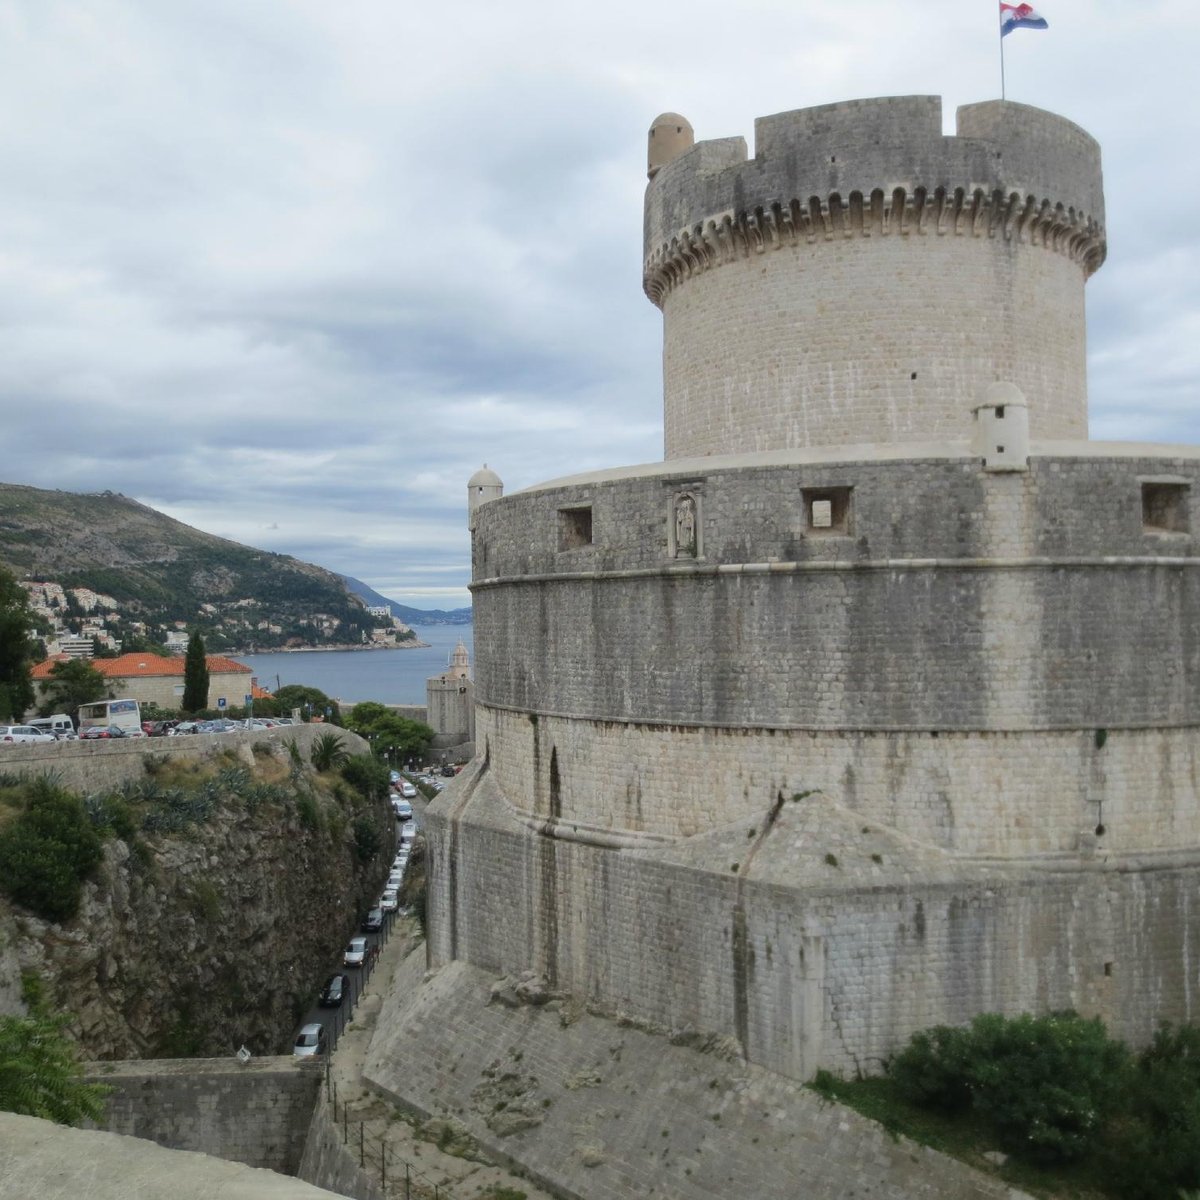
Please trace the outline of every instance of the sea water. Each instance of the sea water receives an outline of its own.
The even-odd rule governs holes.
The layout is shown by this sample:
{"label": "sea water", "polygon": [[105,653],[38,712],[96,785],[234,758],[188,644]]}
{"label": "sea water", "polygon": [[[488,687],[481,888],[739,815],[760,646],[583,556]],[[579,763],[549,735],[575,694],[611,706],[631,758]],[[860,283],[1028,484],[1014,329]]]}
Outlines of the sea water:
{"label": "sea water", "polygon": [[473,627],[466,625],[413,626],[418,639],[429,644],[427,648],[350,651],[298,651],[229,656],[251,668],[260,687],[274,692],[279,686],[300,685],[314,687],[342,703],[350,704],[372,700],[387,704],[424,705],[426,701],[426,679],[444,672],[460,639],[473,657]]}

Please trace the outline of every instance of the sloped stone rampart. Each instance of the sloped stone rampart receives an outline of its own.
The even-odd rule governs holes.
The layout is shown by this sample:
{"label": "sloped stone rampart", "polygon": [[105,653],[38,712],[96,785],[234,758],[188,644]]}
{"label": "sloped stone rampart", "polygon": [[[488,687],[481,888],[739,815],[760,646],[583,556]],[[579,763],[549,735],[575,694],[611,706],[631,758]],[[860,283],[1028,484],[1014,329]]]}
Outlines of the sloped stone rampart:
{"label": "sloped stone rampart", "polygon": [[489,1002],[495,978],[458,962],[426,976],[420,951],[407,962],[385,1002],[364,1073],[374,1088],[421,1116],[454,1115],[488,1152],[519,1166],[539,1185],[578,1200],[689,1200],[752,1195],[758,1200],[839,1200],[857,1194],[880,1200],[1018,1200],[1019,1192],[925,1148],[889,1137],[882,1128],[794,1083],[730,1058],[716,1041],[704,1051],[552,1001],[543,1006]]}

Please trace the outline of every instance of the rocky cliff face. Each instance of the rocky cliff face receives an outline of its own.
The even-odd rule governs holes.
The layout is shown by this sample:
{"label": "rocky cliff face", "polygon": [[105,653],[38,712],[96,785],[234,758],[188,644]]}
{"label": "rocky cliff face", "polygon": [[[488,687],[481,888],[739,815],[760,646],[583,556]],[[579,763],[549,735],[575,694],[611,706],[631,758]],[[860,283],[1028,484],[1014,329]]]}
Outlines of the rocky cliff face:
{"label": "rocky cliff face", "polygon": [[106,842],[103,864],[86,888],[79,915],[59,926],[0,901],[0,1012],[19,993],[20,975],[36,974],[50,1003],[74,1015],[73,1030],[87,1059],[232,1054],[243,1044],[259,1055],[285,1051],[296,1019],[309,1004],[385,873],[390,825],[383,803],[367,801],[340,779],[289,763],[281,748],[274,755],[257,746],[253,772],[235,762],[171,763],[172,772],[186,774],[212,803],[206,817],[169,832],[147,832]]}

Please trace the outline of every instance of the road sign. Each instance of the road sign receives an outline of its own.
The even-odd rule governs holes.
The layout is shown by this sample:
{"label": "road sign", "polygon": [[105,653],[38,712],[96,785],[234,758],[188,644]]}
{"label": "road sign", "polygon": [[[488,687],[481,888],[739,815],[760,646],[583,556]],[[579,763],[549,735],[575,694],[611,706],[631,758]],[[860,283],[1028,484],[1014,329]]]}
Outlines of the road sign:
{"label": "road sign", "polygon": [[218,709],[224,709],[226,706],[226,697],[220,697],[217,701],[217,705]]}

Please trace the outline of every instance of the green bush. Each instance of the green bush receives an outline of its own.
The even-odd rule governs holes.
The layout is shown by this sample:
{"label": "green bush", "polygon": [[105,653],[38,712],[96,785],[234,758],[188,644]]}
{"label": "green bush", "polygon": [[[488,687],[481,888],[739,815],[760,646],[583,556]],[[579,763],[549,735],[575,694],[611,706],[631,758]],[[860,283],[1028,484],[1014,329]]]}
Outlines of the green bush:
{"label": "green bush", "polygon": [[381,800],[387,795],[389,788],[389,769],[385,763],[369,754],[348,757],[341,765],[340,771],[344,780],[367,800]]}
{"label": "green bush", "polygon": [[65,1124],[75,1124],[84,1119],[103,1120],[104,1098],[110,1089],[83,1081],[74,1046],[62,1031],[68,1017],[36,1015],[28,1018],[0,1016],[0,1110],[37,1117]]}
{"label": "green bush", "polygon": [[903,1095],[918,1104],[946,1109],[968,1106],[994,1130],[1002,1147],[1016,1156],[1043,1164],[1072,1162],[1098,1146],[1108,1117],[1115,1109],[1130,1059],[1124,1045],[1109,1038],[1102,1022],[1065,1012],[1039,1017],[1024,1015],[1009,1019],[998,1014],[981,1014],[963,1031],[941,1026],[915,1037],[892,1065],[891,1073]]}
{"label": "green bush", "polygon": [[80,800],[45,779],[33,782],[23,812],[0,833],[0,885],[14,902],[53,922],[71,918],[78,910],[83,884],[102,860],[101,839],[92,826]]}
{"label": "green bush", "polygon": [[379,850],[382,844],[382,839],[376,823],[372,818],[364,814],[355,818],[353,825],[353,831],[356,854],[361,862],[369,862]]}
{"label": "green bush", "polygon": [[296,795],[296,805],[301,825],[306,829],[312,831],[318,830],[321,825],[321,818],[320,809],[316,799],[309,791],[299,791]]}
{"label": "green bush", "polygon": [[1115,1122],[1106,1146],[1106,1172],[1121,1196],[1134,1200],[1149,1200],[1200,1187],[1200,1027],[1186,1026],[1174,1030],[1167,1026],[1159,1030],[1150,1046],[1141,1052],[1125,1083],[1122,1118]]}

